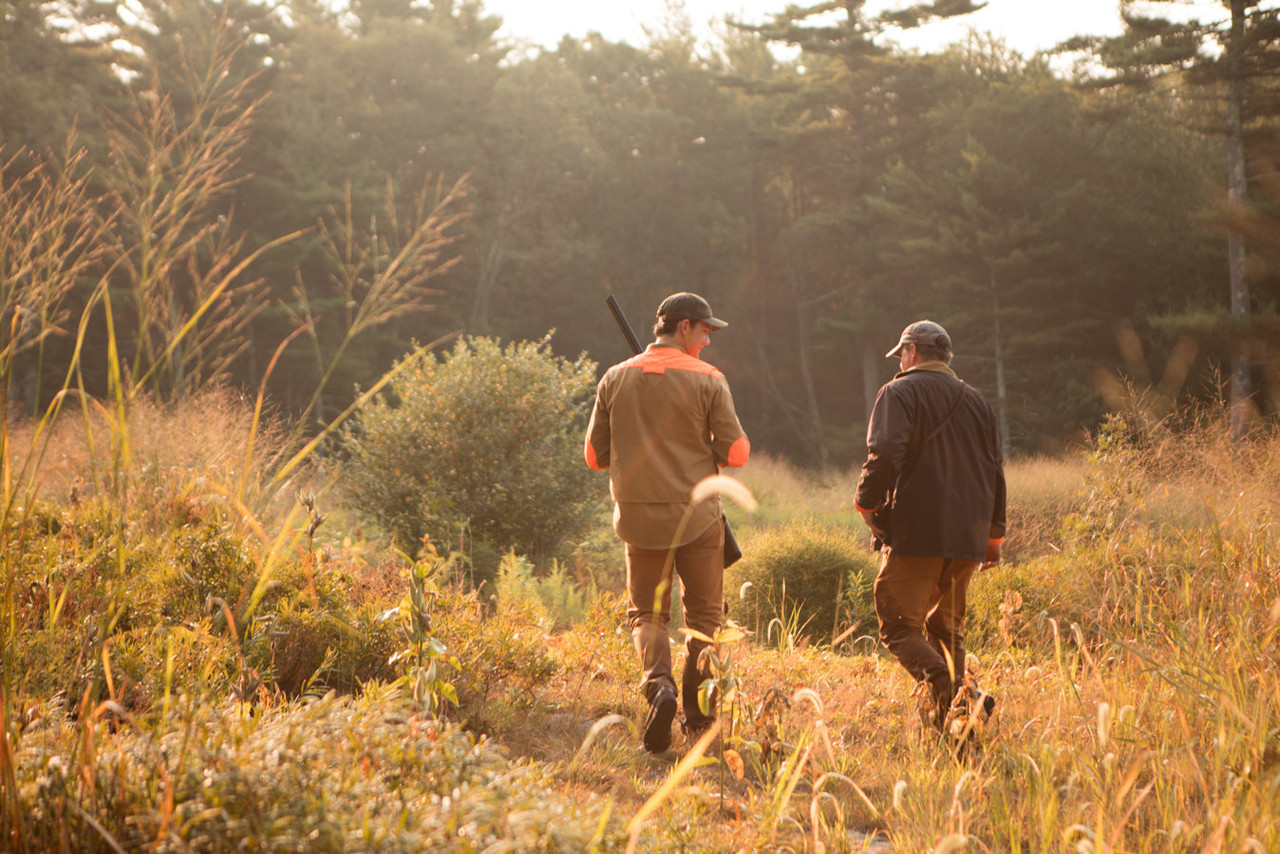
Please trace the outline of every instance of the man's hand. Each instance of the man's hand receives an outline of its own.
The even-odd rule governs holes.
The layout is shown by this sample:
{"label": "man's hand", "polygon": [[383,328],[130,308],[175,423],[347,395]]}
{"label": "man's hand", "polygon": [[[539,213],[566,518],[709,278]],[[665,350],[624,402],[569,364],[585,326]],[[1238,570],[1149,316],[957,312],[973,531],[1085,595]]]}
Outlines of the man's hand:
{"label": "man's hand", "polygon": [[980,567],[983,571],[1000,563],[1002,554],[1002,542],[989,542],[987,548],[985,560]]}
{"label": "man's hand", "polygon": [[882,541],[885,539],[885,532],[878,527],[873,520],[873,511],[864,510],[858,509],[867,527],[874,536]]}

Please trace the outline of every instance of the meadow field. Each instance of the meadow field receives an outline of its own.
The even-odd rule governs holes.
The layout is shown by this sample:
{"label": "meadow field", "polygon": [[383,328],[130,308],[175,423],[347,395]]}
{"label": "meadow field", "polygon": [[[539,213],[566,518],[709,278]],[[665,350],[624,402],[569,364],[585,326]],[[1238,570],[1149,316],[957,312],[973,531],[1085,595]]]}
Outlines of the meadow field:
{"label": "meadow field", "polygon": [[868,583],[876,564],[849,504],[856,472],[808,473],[759,455],[739,477],[760,506],[751,513],[725,498],[747,556],[729,575],[730,620],[715,649],[720,726],[696,744],[678,735],[671,751],[652,757],[638,748],[643,706],[620,597],[621,551],[609,530],[607,506],[571,555],[542,567],[511,551],[489,584],[469,584],[463,555],[440,544],[407,558],[343,506],[317,466],[280,478],[282,434],[265,428],[250,402],[224,389],[167,408],[136,401],[125,418],[92,406],[51,423],[15,423],[7,430],[0,824],[7,851],[527,851],[1268,852],[1280,849],[1280,537],[1275,518],[1280,442],[1264,434],[1235,447],[1215,424],[1180,433],[1137,432],[1117,417],[1076,453],[1009,462],[1011,529],[1005,563],[977,577],[969,620],[970,669],[999,702],[989,722],[973,722],[980,746],[959,759],[921,729],[908,675],[875,644]]}
{"label": "meadow field", "polygon": [[[513,62],[474,2],[289,9],[227,4],[132,8],[121,32],[104,25],[105,4],[17,4],[0,66],[13,71],[0,174],[0,844],[6,852],[990,852],[1269,854],[1280,850],[1280,436],[1276,436],[1272,309],[1229,319],[1218,290],[1225,225],[1248,234],[1251,277],[1279,255],[1274,203],[1207,205],[1206,176],[1224,173],[1219,142],[1200,134],[1206,104],[1182,85],[1146,90],[1127,107],[980,40],[952,55],[880,54],[882,26],[962,3],[918,3],[870,21],[856,2],[793,9],[710,65],[674,32],[648,52],[591,40]],[[620,345],[597,298],[616,291],[637,319],[665,282],[707,283],[738,325],[719,350],[758,450],[722,492],[745,556],[726,576],[727,616],[703,690],[718,725],[656,757],[639,749],[644,708],[625,616],[623,550],[611,528],[606,478],[582,465],[582,435],[603,356]],[[928,312],[971,346],[965,379],[1011,400],[1023,447],[1052,447],[1079,431],[1077,448],[1008,462],[1010,527],[1003,563],[976,578],[969,605],[967,673],[998,701],[991,719],[956,718],[964,752],[923,730],[911,679],[878,645],[870,590],[878,561],[851,504],[857,469],[807,471],[760,451],[846,460],[861,452],[858,408],[885,369],[877,324]],[[1228,439],[1218,372],[1248,353],[1269,422]],[[1274,15],[1260,8],[1242,47],[1273,61]],[[800,50],[794,64],[763,60],[779,39]],[[840,4],[848,19],[837,28],[803,22]],[[1140,31],[1195,46],[1207,32]],[[1167,365],[1153,381],[1141,340]],[[1124,413],[1095,426],[1100,402]],[[1125,366],[1111,377],[1111,337]]]}

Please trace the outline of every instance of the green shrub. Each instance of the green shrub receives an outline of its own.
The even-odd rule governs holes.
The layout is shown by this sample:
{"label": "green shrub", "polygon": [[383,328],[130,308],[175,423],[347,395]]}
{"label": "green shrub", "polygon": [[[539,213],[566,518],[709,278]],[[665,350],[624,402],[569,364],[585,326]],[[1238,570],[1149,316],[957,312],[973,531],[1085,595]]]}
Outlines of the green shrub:
{"label": "green shrub", "polygon": [[[255,669],[267,687],[276,685],[292,696],[315,686],[354,692],[366,679],[392,676],[387,660],[395,645],[391,629],[373,618],[386,603],[372,600],[352,605],[351,578],[338,564],[318,563],[312,555],[279,563],[252,620],[245,620],[246,604],[260,572],[248,537],[223,520],[214,506],[186,525],[173,519],[160,526],[151,506],[138,503],[133,514],[121,519],[102,498],[94,498],[54,511],[14,514],[13,544],[19,547],[3,555],[15,584],[12,604],[17,631],[4,661],[23,691],[42,696],[63,692],[76,703],[89,687],[93,702],[113,696],[133,714],[148,712],[166,689],[225,695],[236,681]],[[230,611],[237,634],[229,633],[225,611]],[[102,664],[104,646],[110,670]]]}
{"label": "green shrub", "polygon": [[526,604],[543,617],[550,628],[560,630],[567,628],[583,616],[586,610],[587,593],[577,585],[557,561],[552,561],[552,567],[545,577],[536,577],[533,563],[512,551],[507,553],[500,562],[496,583],[499,608],[505,608],[517,604]]}
{"label": "green shrub", "polygon": [[596,592],[606,591],[620,594],[626,591],[625,546],[614,531],[612,524],[612,507],[601,511],[573,546],[565,560],[572,567],[573,575]]}
{"label": "green shrub", "polygon": [[589,604],[581,619],[558,637],[556,651],[577,696],[582,698],[593,716],[597,717],[626,708],[639,698],[637,655],[626,619],[628,601],[625,595],[603,592]]}
{"label": "green shrub", "polygon": [[416,555],[425,537],[438,544],[452,544],[459,529],[468,531],[481,553],[494,554],[493,566],[477,566],[481,580],[492,576],[499,555],[509,547],[533,556],[553,555],[564,541],[583,528],[598,500],[596,481],[581,460],[582,437],[594,382],[595,365],[584,357],[572,362],[551,355],[547,341],[501,344],[489,338],[464,339],[440,359],[429,353],[413,354],[383,395],[366,405],[344,444],[350,455],[343,484],[350,502],[390,531],[407,554]]}
{"label": "green shrub", "polygon": [[831,638],[849,624],[875,624],[871,588],[876,571],[876,560],[844,529],[807,520],[761,530],[751,535],[743,544],[744,557],[726,572],[726,593],[732,618],[741,625],[767,637],[769,623],[777,617],[785,626],[811,638]]}
{"label": "green shrub", "polygon": [[234,607],[251,586],[256,577],[256,568],[249,554],[243,537],[232,530],[230,525],[210,525],[191,528],[180,528],[172,532],[157,565],[155,581],[165,593],[159,597],[161,613],[170,620],[189,619],[205,611],[209,597],[218,597]]}
{"label": "green shrub", "polygon": [[332,689],[347,693],[355,692],[368,679],[388,679],[395,675],[387,662],[396,648],[398,639],[392,626],[376,620],[373,614],[364,612],[354,615],[322,609],[297,607],[283,609],[262,622],[259,631],[269,642],[255,646],[249,660],[264,677],[289,696],[297,696],[308,690]]}
{"label": "green shrub", "polygon": [[[202,667],[205,661],[234,672],[233,648],[223,648],[227,622],[221,608],[210,608],[211,596],[223,600],[234,611],[256,577],[257,569],[244,537],[209,513],[209,522],[155,531],[138,521],[146,511],[121,519],[102,498],[94,498],[63,508],[59,514],[39,517],[39,524],[18,525],[3,562],[14,583],[13,610],[14,640],[4,662],[30,691],[68,691],[76,700],[92,682],[97,686],[95,697],[104,698],[111,689],[106,683],[101,653],[104,643],[117,677],[116,694],[133,712],[146,708],[167,678],[174,686],[191,687],[196,679],[222,678]],[[186,644],[202,665],[193,669],[174,657]]]}
{"label": "green shrub", "polygon": [[[507,760],[499,746],[457,727],[415,718],[412,704],[383,693],[360,697],[327,696],[317,700],[262,707],[247,715],[243,706],[187,697],[174,702],[168,715],[145,727],[128,726],[110,734],[107,721],[94,722],[90,737],[64,717],[51,716],[14,741],[6,816],[21,817],[21,837],[14,824],[5,823],[7,850],[36,851],[291,851],[377,851],[381,852],[622,850],[626,834],[617,818],[610,820],[611,800],[561,792],[545,766]],[[102,740],[102,755],[83,749]]]}
{"label": "green shrub", "polygon": [[[123,707],[135,715],[144,714],[158,708],[167,689],[171,694],[196,693],[206,696],[229,696],[238,672],[235,641],[223,630],[211,631],[212,619],[189,625],[179,625],[137,629],[113,635],[106,645],[111,672],[110,692]],[[95,677],[101,682],[104,677],[100,662],[93,662]],[[72,691],[74,699],[79,700],[79,693]]]}
{"label": "green shrub", "polygon": [[1085,614],[1098,599],[1094,578],[1090,573],[1081,571],[1080,559],[1059,554],[1039,557],[1021,564],[1006,562],[978,573],[969,586],[965,626],[968,648],[978,654],[1011,647],[1033,649],[1042,653],[1051,653],[1055,647],[1051,619],[1057,621],[1060,630],[1069,640],[1071,624],[1085,621]]}
{"label": "green shrub", "polygon": [[481,601],[478,591],[444,587],[432,605],[431,633],[458,662],[457,672],[450,675],[459,699],[459,712],[469,727],[487,732],[504,718],[533,705],[561,666],[549,648],[542,610],[523,600],[504,604],[497,615],[491,614]]}
{"label": "green shrub", "polygon": [[1087,456],[1088,467],[1084,479],[1084,493],[1077,502],[1079,510],[1064,517],[1061,534],[1068,545],[1086,547],[1092,544],[1106,541],[1135,524],[1141,524],[1144,511],[1145,476],[1143,470],[1143,449],[1124,417],[1113,414],[1101,425]]}

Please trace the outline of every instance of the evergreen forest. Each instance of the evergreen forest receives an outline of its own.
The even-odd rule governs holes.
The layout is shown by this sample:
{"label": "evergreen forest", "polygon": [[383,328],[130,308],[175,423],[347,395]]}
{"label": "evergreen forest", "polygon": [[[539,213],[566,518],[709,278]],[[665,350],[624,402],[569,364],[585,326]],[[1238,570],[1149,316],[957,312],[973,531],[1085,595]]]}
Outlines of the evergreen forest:
{"label": "evergreen forest", "polygon": [[[1174,1],[1124,4],[1128,30],[1118,38],[1065,33],[1059,52],[1024,57],[980,33],[937,54],[901,50],[893,36],[931,19],[970,12],[970,2],[877,6],[858,1],[783,7],[763,26],[722,24],[714,41],[698,40],[678,3],[644,46],[567,37],[552,51],[498,40],[500,21],[475,0],[358,0],[347,5],[146,0],[131,3],[10,1],[0,28],[0,136],[9,233],[24,236],[36,184],[62,181],[86,218],[59,258],[5,257],[4,330],[16,338],[8,399],[14,412],[40,413],[61,386],[74,351],[85,393],[104,394],[112,347],[135,382],[165,399],[179,399],[214,381],[259,389],[281,410],[325,424],[414,346],[459,333],[551,342],[555,353],[610,364],[629,354],[604,305],[615,294],[643,340],[661,297],[680,289],[702,293],[732,326],[706,355],[729,376],[744,424],[756,446],[810,468],[857,464],[871,400],[894,366],[883,357],[906,322],[928,316],[951,330],[958,371],[997,407],[1009,452],[1051,452],[1083,439],[1118,393],[1236,403],[1242,426],[1276,413],[1274,236],[1245,237],[1274,215],[1276,11],[1263,2],[1210,3],[1213,20],[1187,22]],[[107,325],[97,286],[112,295]],[[58,331],[33,340],[44,319]],[[70,324],[91,312],[79,339]]]}

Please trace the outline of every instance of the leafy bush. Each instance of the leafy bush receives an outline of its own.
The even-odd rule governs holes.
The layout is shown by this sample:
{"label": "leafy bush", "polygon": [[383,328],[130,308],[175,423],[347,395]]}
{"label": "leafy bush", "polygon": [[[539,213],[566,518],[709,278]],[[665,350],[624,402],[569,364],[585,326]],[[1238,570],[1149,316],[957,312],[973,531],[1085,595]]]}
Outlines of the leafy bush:
{"label": "leafy bush", "polygon": [[499,566],[496,584],[499,606],[503,608],[519,603],[528,605],[540,613],[551,628],[558,630],[565,629],[582,617],[586,610],[587,592],[579,588],[558,562],[553,561],[552,567],[545,577],[536,577],[533,563],[512,551],[504,556]]}
{"label": "leafy bush", "polygon": [[[16,592],[11,601],[15,634],[7,661],[21,690],[42,696],[62,692],[77,703],[89,687],[94,701],[111,696],[132,713],[145,713],[165,690],[204,691],[223,695],[235,681],[255,669],[269,688],[274,682],[290,695],[316,684],[351,692],[364,680],[392,675],[386,661],[393,647],[390,630],[373,619],[383,603],[370,600],[353,604],[351,575],[328,562],[314,567],[312,557],[279,563],[252,620],[245,621],[248,600],[261,572],[251,539],[220,518],[226,515],[216,504],[203,507],[199,517],[174,517],[159,525],[155,505],[138,502],[122,518],[103,497],[95,497],[59,509],[38,501],[16,513],[6,532],[16,547],[4,556]],[[227,611],[235,624],[236,635],[229,633]]]}
{"label": "leafy bush", "polygon": [[812,638],[835,636],[842,624],[875,622],[871,588],[876,572],[876,560],[856,542],[847,530],[806,520],[760,531],[750,536],[743,544],[744,557],[726,571],[726,595],[730,600],[730,612],[736,622],[753,631],[764,632],[775,617]]}
{"label": "leafy bush", "polygon": [[[131,714],[141,714],[155,709],[166,692],[199,692],[209,697],[231,696],[235,679],[240,675],[236,666],[235,642],[224,630],[212,631],[212,619],[189,625],[145,627],[112,635],[104,646],[110,666],[110,695]],[[101,684],[106,676],[100,660],[82,665],[81,683],[68,692],[73,701],[80,701],[88,678],[93,677]]]}
{"label": "leafy bush", "polygon": [[573,683],[595,717],[614,712],[641,697],[637,687],[638,670],[636,652],[625,617],[628,602],[626,596],[605,592],[591,602],[580,620],[559,636],[556,646],[558,656],[567,672],[575,675]]}
{"label": "leafy bush", "polygon": [[[349,616],[345,613],[311,608],[285,608],[266,619],[259,631],[271,641],[262,648],[269,658],[261,662],[260,672],[288,696],[296,696],[308,689],[322,687],[349,693],[357,691],[362,683],[370,679],[387,679],[394,675],[387,661],[397,645],[392,627],[376,621],[375,615],[364,613]],[[257,664],[256,656],[249,660]]]}
{"label": "leafy bush", "polygon": [[1028,648],[1044,653],[1054,650],[1054,637],[1050,619],[1058,622],[1060,631],[1070,634],[1069,625],[1090,622],[1088,615],[1096,608],[1098,597],[1095,578],[1080,571],[1081,556],[1051,554],[1020,563],[1005,562],[978,573],[970,583],[965,624],[967,645],[971,651],[1011,648]]}
{"label": "leafy bush", "polygon": [[[317,701],[261,708],[248,715],[240,704],[216,704],[185,697],[152,727],[123,727],[113,737],[104,718],[78,726],[52,715],[14,740],[12,801],[3,815],[6,840],[19,840],[23,851],[177,850],[210,852],[374,850],[384,852],[459,851],[550,851],[621,850],[623,830],[605,800],[558,793],[547,771],[537,765],[509,763],[497,746],[456,727],[414,717],[410,703],[386,692],[356,698],[328,696]],[[82,749],[86,741],[112,745],[100,756]]]}
{"label": "leafy bush", "polygon": [[1131,429],[1123,417],[1111,415],[1100,428],[1087,458],[1089,466],[1084,479],[1085,493],[1079,502],[1079,509],[1065,518],[1062,527],[1063,536],[1069,544],[1087,546],[1092,543],[1105,541],[1136,522],[1140,523],[1145,509],[1143,504],[1145,480],[1142,464],[1142,451]]}
{"label": "leafy bush", "polygon": [[250,557],[243,538],[226,525],[206,525],[194,528],[179,528],[170,536],[162,559],[157,562],[154,579],[159,588],[166,592],[160,604],[162,613],[170,620],[178,620],[202,613],[210,596],[219,597],[233,606],[245,595],[256,577],[256,566]]}
{"label": "leafy bush", "polygon": [[440,359],[425,351],[409,355],[384,395],[367,404],[345,443],[350,455],[343,484],[351,503],[386,527],[405,551],[415,555],[425,537],[436,543],[451,543],[457,530],[467,529],[482,553],[494,554],[493,566],[479,567],[482,578],[493,574],[499,553],[509,547],[534,556],[551,554],[585,525],[597,500],[595,480],[580,459],[588,403],[594,386],[594,364],[584,357],[572,362],[551,355],[547,340],[502,345],[489,338],[464,339]]}
{"label": "leafy bush", "polygon": [[450,675],[459,700],[459,711],[469,728],[488,731],[505,716],[533,705],[561,666],[547,646],[543,612],[526,601],[506,602],[498,615],[489,613],[476,590],[464,591],[456,587],[443,587],[431,607],[431,635],[442,643],[447,655],[457,660],[457,671]]}

